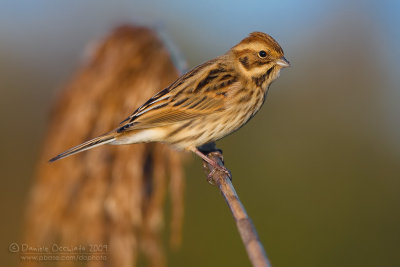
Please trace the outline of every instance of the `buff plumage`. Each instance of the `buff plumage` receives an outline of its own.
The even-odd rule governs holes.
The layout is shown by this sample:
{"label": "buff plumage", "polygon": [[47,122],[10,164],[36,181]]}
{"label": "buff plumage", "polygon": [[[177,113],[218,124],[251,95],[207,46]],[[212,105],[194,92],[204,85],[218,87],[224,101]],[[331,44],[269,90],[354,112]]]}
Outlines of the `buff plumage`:
{"label": "buff plumage", "polygon": [[237,130],[249,121],[261,107],[264,102],[270,83],[278,77],[281,69],[290,65],[284,57],[283,50],[271,36],[260,32],[253,32],[223,55],[196,67],[182,76],[168,87],[161,91],[151,98],[126,119],[114,130],[68,150],[53,158],[49,161],[54,161],[103,144],[111,144],[115,145],[148,142],[161,142],[169,144],[179,149],[192,151],[213,165],[216,165],[200,152],[197,147],[220,139]]}

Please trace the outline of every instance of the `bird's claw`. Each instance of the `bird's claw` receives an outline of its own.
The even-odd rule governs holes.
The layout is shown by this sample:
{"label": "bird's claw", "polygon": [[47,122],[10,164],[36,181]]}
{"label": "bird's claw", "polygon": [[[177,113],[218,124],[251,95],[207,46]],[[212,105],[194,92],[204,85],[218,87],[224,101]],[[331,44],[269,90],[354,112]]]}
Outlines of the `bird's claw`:
{"label": "bird's claw", "polygon": [[232,181],[232,175],[230,171],[225,167],[224,166],[216,165],[217,166],[212,166],[214,167],[208,175],[207,178],[208,184],[209,182],[212,186],[213,185],[215,184],[213,178],[214,173],[215,175],[216,170],[217,170],[224,173],[229,177],[230,181]]}

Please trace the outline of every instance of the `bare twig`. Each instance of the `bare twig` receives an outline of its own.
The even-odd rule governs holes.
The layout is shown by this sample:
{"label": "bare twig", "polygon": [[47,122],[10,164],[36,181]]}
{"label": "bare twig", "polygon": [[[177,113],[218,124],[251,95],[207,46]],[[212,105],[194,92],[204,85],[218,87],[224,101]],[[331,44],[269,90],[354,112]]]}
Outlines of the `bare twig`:
{"label": "bare twig", "polygon": [[[203,161],[203,165],[206,171],[210,173],[209,181],[217,185],[219,189],[226,201],[236,222],[239,233],[243,242],[252,265],[256,267],[269,267],[271,266],[262,244],[259,239],[258,235],[254,226],[236,192],[229,176],[225,173],[216,169],[216,170],[209,164]],[[210,145],[214,147],[212,152],[207,153],[207,156],[218,163],[219,165],[224,166],[222,151],[215,149],[214,145]]]}

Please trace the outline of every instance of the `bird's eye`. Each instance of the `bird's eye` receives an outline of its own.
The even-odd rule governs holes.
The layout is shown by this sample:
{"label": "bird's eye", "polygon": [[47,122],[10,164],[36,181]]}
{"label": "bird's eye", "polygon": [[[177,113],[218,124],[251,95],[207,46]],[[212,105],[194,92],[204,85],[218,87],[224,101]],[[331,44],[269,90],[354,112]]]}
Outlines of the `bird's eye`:
{"label": "bird's eye", "polygon": [[258,51],[260,52],[258,53],[260,57],[264,58],[265,56],[266,58],[267,54],[264,50],[260,50],[262,51]]}

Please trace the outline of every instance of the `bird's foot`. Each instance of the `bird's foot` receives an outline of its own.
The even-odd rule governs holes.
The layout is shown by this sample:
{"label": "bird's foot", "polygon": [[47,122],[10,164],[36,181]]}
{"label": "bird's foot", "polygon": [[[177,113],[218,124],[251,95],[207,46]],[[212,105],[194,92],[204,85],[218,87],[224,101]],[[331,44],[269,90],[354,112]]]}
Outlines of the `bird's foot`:
{"label": "bird's foot", "polygon": [[221,166],[215,162],[214,161],[215,165],[211,164],[213,167],[213,169],[209,173],[207,177],[207,182],[213,185],[214,185],[213,175],[214,175],[216,171],[219,171],[225,173],[229,178],[232,182],[232,175],[230,171],[226,167],[222,166]]}
{"label": "bird's foot", "polygon": [[[205,150],[201,151],[197,148],[190,149],[192,150],[192,151],[203,159],[203,166],[205,170],[209,172],[207,177],[207,181],[211,184],[214,184],[214,180],[213,177],[216,171],[222,172],[226,174],[232,182],[232,177],[231,173],[227,168],[223,166],[224,163],[222,154],[222,150],[220,150],[215,147],[215,143],[211,143],[203,146],[201,147]],[[217,161],[219,159],[222,163],[222,165],[219,165]],[[211,165],[212,168],[208,168],[207,164]],[[210,157],[213,157],[217,159],[213,159]]]}

